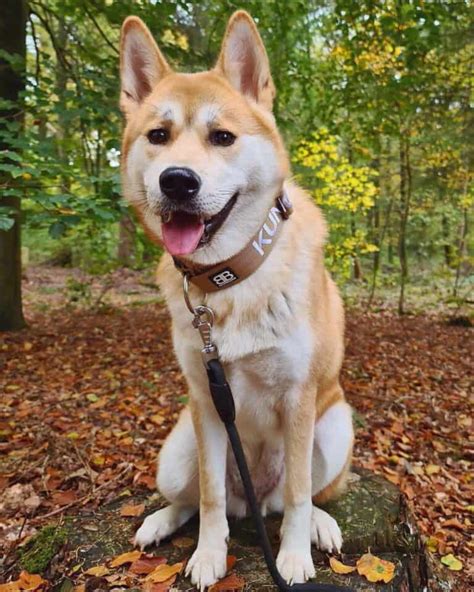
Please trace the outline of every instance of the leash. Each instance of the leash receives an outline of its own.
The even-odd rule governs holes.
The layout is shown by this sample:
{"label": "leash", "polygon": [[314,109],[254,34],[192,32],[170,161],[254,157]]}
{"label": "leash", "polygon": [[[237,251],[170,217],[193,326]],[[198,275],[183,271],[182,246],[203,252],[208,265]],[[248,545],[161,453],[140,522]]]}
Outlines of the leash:
{"label": "leash", "polygon": [[235,405],[231,389],[226,379],[225,371],[219,358],[218,350],[212,339],[212,329],[215,317],[213,310],[206,305],[193,306],[189,296],[189,275],[183,274],[183,289],[185,302],[187,307],[193,316],[192,326],[199,331],[204,346],[201,352],[204,365],[208,377],[210,394],[217,412],[225,427],[242,482],[268,570],[276,586],[283,592],[353,592],[351,588],[328,584],[306,583],[289,585],[283,578],[277,568],[266,529],[256,496],[238,431],[235,424]]}

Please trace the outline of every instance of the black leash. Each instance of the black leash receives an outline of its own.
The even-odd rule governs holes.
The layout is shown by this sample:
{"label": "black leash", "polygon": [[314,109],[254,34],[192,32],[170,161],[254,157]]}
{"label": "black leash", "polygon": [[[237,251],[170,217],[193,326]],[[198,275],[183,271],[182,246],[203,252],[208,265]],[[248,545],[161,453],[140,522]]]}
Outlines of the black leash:
{"label": "black leash", "polygon": [[204,344],[202,355],[208,377],[210,393],[216,410],[226,429],[243,485],[268,570],[277,587],[284,592],[353,592],[352,588],[328,584],[306,583],[289,585],[283,578],[277,568],[266,529],[255,493],[239,435],[235,423],[235,406],[233,396],[225,375],[224,369],[218,357],[218,351],[211,338],[211,333],[214,317],[213,310],[206,306],[193,307],[189,298],[189,290],[188,277],[184,274],[184,296],[188,308],[194,316],[193,326],[198,329]]}
{"label": "black leash", "polygon": [[264,523],[256,497],[241,442],[235,423],[235,408],[233,396],[229,385],[226,380],[224,369],[219,359],[212,359],[207,362],[207,370],[210,391],[216,410],[225,426],[232,449],[238,468],[252,515],[268,570],[273,580],[280,590],[286,592],[351,592],[350,588],[327,584],[308,583],[288,585],[278,571]]}

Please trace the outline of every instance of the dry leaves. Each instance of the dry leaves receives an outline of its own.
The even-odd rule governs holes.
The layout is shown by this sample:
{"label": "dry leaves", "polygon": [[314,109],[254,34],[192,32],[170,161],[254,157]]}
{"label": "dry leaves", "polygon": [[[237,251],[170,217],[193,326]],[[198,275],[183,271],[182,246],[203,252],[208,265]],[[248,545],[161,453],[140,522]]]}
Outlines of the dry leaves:
{"label": "dry leaves", "polygon": [[137,517],[142,515],[144,511],[145,507],[145,505],[143,504],[139,504],[135,505],[131,504],[127,504],[123,506],[122,506],[120,511],[120,515],[126,517]]}
{"label": "dry leaves", "polygon": [[118,567],[124,565],[128,563],[132,563],[142,556],[142,552],[137,550],[138,551],[133,551],[124,553],[114,558],[110,563],[110,567]]}
{"label": "dry leaves", "polygon": [[233,573],[227,576],[220,580],[215,584],[209,587],[208,592],[236,592],[242,590],[245,584],[245,580]]}
{"label": "dry leaves", "polygon": [[[28,310],[30,326],[21,332],[2,335],[2,366],[0,389],[6,409],[12,411],[2,430],[2,454],[7,476],[4,492],[19,483],[21,475],[29,475],[30,487],[24,491],[37,516],[61,509],[66,515],[92,509],[125,489],[155,488],[156,446],[143,446],[144,441],[162,442],[175,422],[181,406],[179,402],[187,390],[171,347],[168,315],[160,303],[109,312],[54,310],[44,313]],[[342,379],[348,400],[363,420],[357,428],[355,463],[383,475],[401,487],[411,501],[420,529],[439,559],[453,554],[467,569],[472,508],[465,444],[473,428],[469,400],[471,329],[446,326],[440,316],[396,317],[385,311],[364,314],[351,310],[347,316],[347,352]],[[76,272],[30,268],[26,291],[33,303],[46,283],[52,285],[59,273],[71,274]],[[7,526],[15,526],[24,507],[13,494],[7,513]],[[84,504],[60,505],[56,492],[74,490],[77,501],[96,491]],[[138,287],[139,281],[121,271],[116,274],[117,284]],[[5,536],[0,544],[5,553],[11,543]],[[130,472],[121,473],[124,462],[130,464]]]}
{"label": "dry leaves", "polygon": [[85,575],[100,577],[108,575],[111,571],[104,565],[100,565],[89,568],[87,571],[84,572]]}
{"label": "dry leaves", "polygon": [[368,581],[373,582],[383,582],[388,583],[393,579],[395,570],[395,564],[385,560],[383,560],[373,555],[370,552],[363,555],[356,563],[357,570],[359,574],[365,576]]}
{"label": "dry leaves", "polygon": [[461,571],[463,568],[463,563],[456,557],[452,554],[448,554],[448,555],[442,557],[441,559],[441,563],[453,571]]}
{"label": "dry leaves", "polygon": [[180,562],[172,565],[164,564],[157,566],[146,578],[146,581],[154,583],[159,583],[164,582],[172,577],[181,573],[184,566],[184,562]]}
{"label": "dry leaves", "polygon": [[348,574],[353,572],[357,569],[356,568],[355,566],[349,566],[344,564],[335,558],[330,556],[329,560],[330,566],[333,572],[337,573],[338,574]]}
{"label": "dry leaves", "polygon": [[47,581],[43,579],[40,575],[36,574],[30,574],[23,570],[20,574],[19,579],[13,582],[6,584],[0,584],[0,592],[10,592],[29,591],[34,592],[42,590],[47,585]]}
{"label": "dry leaves", "polygon": [[146,575],[152,572],[158,566],[166,563],[167,559],[163,557],[145,556],[146,557],[141,557],[135,560],[129,568],[129,572],[134,574],[141,575]]}

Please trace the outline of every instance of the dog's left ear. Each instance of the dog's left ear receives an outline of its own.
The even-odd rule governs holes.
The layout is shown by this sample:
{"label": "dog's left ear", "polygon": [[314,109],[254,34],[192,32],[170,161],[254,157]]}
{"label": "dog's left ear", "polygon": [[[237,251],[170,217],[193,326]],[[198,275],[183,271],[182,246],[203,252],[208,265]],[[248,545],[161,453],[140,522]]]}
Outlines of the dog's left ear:
{"label": "dog's left ear", "polygon": [[227,78],[235,89],[248,96],[267,109],[271,111],[275,92],[275,88],[271,76],[268,57],[262,40],[251,16],[246,11],[240,10],[233,14],[229,21],[218,60],[216,66],[216,70]]}

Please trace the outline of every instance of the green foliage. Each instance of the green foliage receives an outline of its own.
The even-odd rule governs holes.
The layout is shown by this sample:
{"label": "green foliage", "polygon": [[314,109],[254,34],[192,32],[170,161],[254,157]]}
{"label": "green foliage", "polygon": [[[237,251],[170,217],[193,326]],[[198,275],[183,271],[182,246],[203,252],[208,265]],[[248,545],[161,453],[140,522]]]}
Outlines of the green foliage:
{"label": "green foliage", "polygon": [[[134,13],[145,20],[174,68],[190,71],[213,66],[228,16],[237,8],[245,8],[255,17],[268,51],[277,92],[274,112],[293,156],[295,172],[325,211],[330,228],[329,258],[332,268],[345,276],[370,277],[375,288],[378,273],[389,275],[396,269],[397,254],[406,250],[411,265],[445,266],[456,274],[455,290],[470,270],[469,212],[473,205],[471,110],[473,44],[468,34],[470,21],[468,2],[337,0],[331,3],[320,0],[285,2],[281,0],[204,0],[198,3],[181,0],[97,0],[31,0],[28,24],[24,129],[13,118],[0,131],[10,148],[0,153],[0,195],[21,197],[26,246],[39,245],[31,257],[38,261],[38,249],[48,258],[54,250],[51,242],[71,250],[72,263],[102,273],[117,265],[118,223],[128,211],[121,198],[119,171],[121,117],[118,108],[118,46],[120,26],[126,16]],[[138,230],[130,263],[138,267],[159,253]],[[0,232],[13,225],[12,211],[0,206]],[[20,71],[26,67],[17,56],[4,56]]]}
{"label": "green foliage", "polygon": [[43,528],[19,550],[19,563],[21,568],[32,574],[40,574],[44,573],[51,561],[65,543],[67,539],[67,530],[58,526],[50,525]]}

